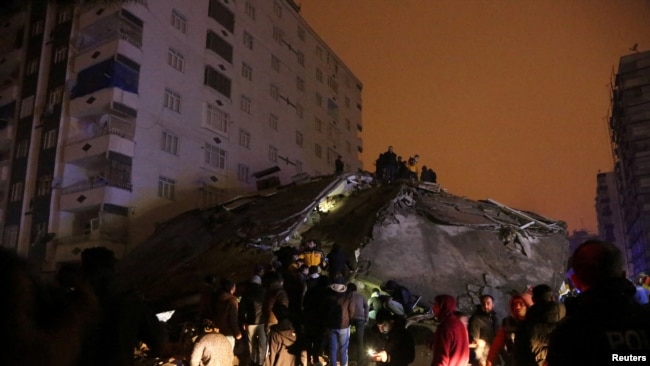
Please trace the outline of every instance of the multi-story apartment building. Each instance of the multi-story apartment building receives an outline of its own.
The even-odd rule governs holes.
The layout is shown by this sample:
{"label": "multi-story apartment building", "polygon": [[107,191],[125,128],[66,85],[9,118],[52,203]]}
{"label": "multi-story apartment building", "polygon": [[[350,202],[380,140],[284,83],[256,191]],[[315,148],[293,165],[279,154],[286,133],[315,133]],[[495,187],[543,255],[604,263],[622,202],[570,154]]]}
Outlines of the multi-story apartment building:
{"label": "multi-story apartment building", "polygon": [[362,83],[300,16],[299,7],[291,0],[158,0],[99,5],[61,6],[54,2],[30,1],[26,7],[1,20],[0,45],[0,181],[3,247],[14,248],[47,271],[55,268],[58,263],[76,260],[85,247],[104,245],[114,250],[120,256],[152,233],[157,224],[187,210],[209,206],[244,193],[279,184],[287,184],[300,177],[333,173],[336,156],[341,155],[349,172],[361,169]]}
{"label": "multi-story apartment building", "polygon": [[[620,201],[619,200],[619,194],[616,183],[617,179],[614,172],[602,172],[597,174],[597,180],[595,206],[598,224],[598,238],[613,243],[620,249],[622,253],[625,253],[626,263],[630,263],[630,258],[629,251],[625,244],[625,237],[622,222]],[[628,274],[632,270],[631,266],[628,266]],[[575,247],[570,250],[572,253]]]}
{"label": "multi-story apartment building", "polygon": [[650,270],[650,103],[650,50],[621,57],[617,73],[613,82],[610,127],[615,162],[614,171],[616,176],[625,238],[631,275]]}

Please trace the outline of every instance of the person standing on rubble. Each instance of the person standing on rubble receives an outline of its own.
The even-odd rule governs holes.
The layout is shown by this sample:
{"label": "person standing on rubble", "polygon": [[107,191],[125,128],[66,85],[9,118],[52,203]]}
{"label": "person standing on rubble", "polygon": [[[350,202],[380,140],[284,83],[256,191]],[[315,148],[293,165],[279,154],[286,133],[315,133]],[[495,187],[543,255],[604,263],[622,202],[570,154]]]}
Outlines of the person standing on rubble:
{"label": "person standing on rubble", "polygon": [[298,255],[298,259],[303,260],[305,265],[309,266],[317,266],[323,269],[327,267],[327,261],[324,252],[320,248],[319,244],[320,244],[317,240],[313,239],[306,242],[305,249]]}
{"label": "person standing on rubble", "polygon": [[393,150],[393,146],[389,146],[386,152],[382,154],[382,159],[381,157],[383,168],[383,178],[388,184],[395,180],[397,168],[397,157]]}
{"label": "person standing on rubble", "polygon": [[335,161],[335,174],[338,175],[342,174],[344,171],[344,163],[342,159],[342,156],[339,155]]}

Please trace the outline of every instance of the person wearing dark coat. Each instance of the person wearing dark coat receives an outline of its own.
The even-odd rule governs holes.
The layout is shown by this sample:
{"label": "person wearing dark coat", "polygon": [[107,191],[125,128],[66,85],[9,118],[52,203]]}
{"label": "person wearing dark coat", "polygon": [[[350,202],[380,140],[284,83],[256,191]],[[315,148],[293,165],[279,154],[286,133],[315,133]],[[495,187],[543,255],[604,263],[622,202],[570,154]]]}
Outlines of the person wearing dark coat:
{"label": "person wearing dark coat", "polygon": [[376,325],[380,333],[384,335],[384,342],[370,357],[377,365],[394,366],[406,366],[414,361],[415,357],[415,343],[410,333],[405,329],[405,318],[392,314],[388,309],[383,309],[377,314],[376,321]]}
{"label": "person wearing dark coat", "polygon": [[553,292],[550,286],[543,284],[533,287],[533,305],[528,309],[524,320],[520,324],[517,329],[517,337],[515,340],[515,357],[516,365],[521,366],[543,366],[546,361],[548,346],[550,335],[553,330],[566,315],[564,304],[554,301]]}
{"label": "person wearing dark coat", "polygon": [[647,308],[635,302],[634,298],[635,290],[634,285],[625,278],[624,261],[621,251],[613,244],[601,241],[593,240],[584,243],[577,248],[571,258],[572,275],[571,280],[581,293],[576,299],[575,307],[570,309],[569,315],[551,332],[546,362],[550,366],[588,365],[639,364],[648,364],[650,356],[650,315]]}
{"label": "person wearing dark coat", "polygon": [[341,156],[339,155],[335,161],[335,174],[338,175],[342,174],[344,171],[344,163]]}
{"label": "person wearing dark coat", "polygon": [[475,313],[470,317],[469,321],[468,330],[471,344],[474,346],[476,360],[473,362],[477,365],[483,366],[486,364],[490,346],[496,335],[499,326],[499,322],[496,313],[493,309],[494,303],[491,295],[484,295],[480,297],[481,304],[476,309]]}
{"label": "person wearing dark coat", "polygon": [[224,334],[234,349],[235,345],[235,341],[241,339],[242,337],[241,331],[239,325],[238,302],[234,294],[236,290],[236,286],[233,281],[223,278],[220,283],[220,291],[217,295],[214,306],[214,323],[220,334]]}
{"label": "person wearing dark coat", "polygon": [[278,323],[270,327],[269,340],[269,351],[264,366],[291,366],[306,365],[306,358],[297,345],[297,338],[296,333],[289,318],[289,311],[288,307],[278,302],[273,309],[274,316],[278,319]]}
{"label": "person wearing dark coat", "polygon": [[439,295],[435,297],[433,309],[434,314],[439,322],[434,335],[433,346],[433,357],[432,366],[467,366],[469,359],[469,338],[467,329],[463,323],[455,316],[456,306],[456,299],[449,295]]}
{"label": "person wearing dark coat", "polygon": [[325,330],[326,329],[324,317],[322,315],[326,311],[325,306],[325,300],[329,294],[330,280],[328,276],[318,275],[316,285],[308,289],[305,294],[303,301],[303,313],[305,337],[305,344],[307,351],[310,364],[314,364],[319,362],[319,356],[323,354]]}
{"label": "person wearing dark coat", "polygon": [[328,271],[331,278],[336,278],[339,274],[345,279],[349,274],[349,268],[347,255],[341,247],[339,243],[334,243],[330,251],[327,256],[328,266]]}
{"label": "person wearing dark coat", "polygon": [[256,365],[261,365],[264,361],[267,348],[267,338],[264,330],[263,313],[263,306],[265,294],[265,290],[262,286],[262,280],[260,276],[254,275],[247,285],[241,297],[239,308],[239,319],[242,326],[248,337],[248,345],[250,354],[251,362]]}

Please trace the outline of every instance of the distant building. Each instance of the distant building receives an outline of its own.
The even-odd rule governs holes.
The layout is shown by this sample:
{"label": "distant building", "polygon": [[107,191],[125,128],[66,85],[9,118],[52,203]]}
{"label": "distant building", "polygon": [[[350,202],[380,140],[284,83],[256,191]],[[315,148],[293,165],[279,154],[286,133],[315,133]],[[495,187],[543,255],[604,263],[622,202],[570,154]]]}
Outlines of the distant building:
{"label": "distant building", "polygon": [[650,271],[650,76],[650,50],[621,57],[618,70],[612,83],[611,114],[609,122],[615,164],[614,169],[620,202],[623,227],[631,275]]}
{"label": "distant building", "polygon": [[600,239],[599,235],[588,231],[583,229],[573,230],[573,231],[567,238],[569,242],[569,254],[572,254],[578,246],[588,240]]}
{"label": "distant building", "polygon": [[[626,262],[630,262],[629,251],[627,247],[622,223],[621,210],[617,186],[617,180],[614,172],[597,173],[597,181],[595,205],[598,223],[598,234],[601,239],[615,244],[625,254]],[[632,270],[628,265],[628,272]]]}
{"label": "distant building", "polygon": [[123,4],[70,6],[53,1],[26,1],[24,10],[0,17],[0,227],[2,246],[12,248],[46,270],[53,270],[60,263],[76,260],[82,249],[103,244],[121,255],[153,233],[157,223],[191,209],[209,207],[241,194],[314,175],[333,174],[336,157],[342,155],[347,172],[361,169],[362,83],[298,14],[300,9],[293,0],[238,1],[226,0],[157,0],[153,1],[130,1]]}

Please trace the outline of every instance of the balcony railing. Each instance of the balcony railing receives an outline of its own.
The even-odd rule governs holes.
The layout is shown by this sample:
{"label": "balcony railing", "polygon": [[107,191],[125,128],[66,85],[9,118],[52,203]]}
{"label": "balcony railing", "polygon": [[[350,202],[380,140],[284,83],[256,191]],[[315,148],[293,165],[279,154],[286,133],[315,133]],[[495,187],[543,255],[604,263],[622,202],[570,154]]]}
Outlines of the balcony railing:
{"label": "balcony railing", "polygon": [[132,141],[134,136],[132,132],[126,131],[122,129],[110,127],[106,127],[91,136],[80,136],[72,138],[67,141],[67,145],[71,145],[73,144],[90,140],[100,136],[109,135],[115,135]]}
{"label": "balcony railing", "polygon": [[69,186],[62,188],[61,193],[64,194],[69,194],[88,190],[101,187],[110,186],[132,191],[132,185],[130,182],[120,181],[112,181],[100,176],[96,176],[84,181],[77,182]]}

